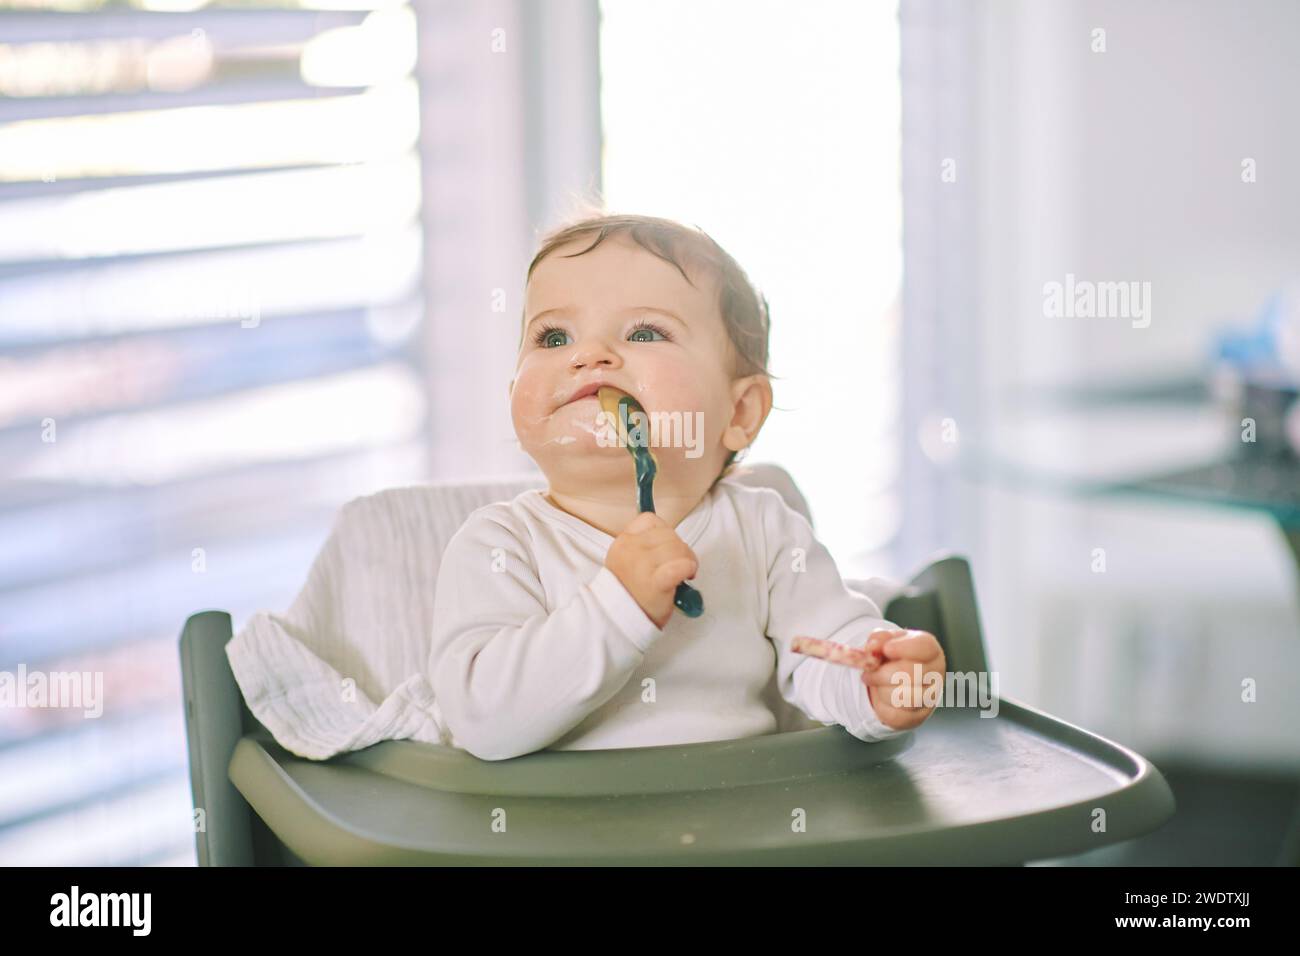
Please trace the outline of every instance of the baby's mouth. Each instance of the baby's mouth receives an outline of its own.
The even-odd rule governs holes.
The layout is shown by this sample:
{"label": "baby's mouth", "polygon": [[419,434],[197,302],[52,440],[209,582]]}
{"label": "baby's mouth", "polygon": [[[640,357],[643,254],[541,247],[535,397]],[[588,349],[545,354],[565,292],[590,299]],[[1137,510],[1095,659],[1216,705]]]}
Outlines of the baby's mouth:
{"label": "baby's mouth", "polygon": [[599,390],[606,387],[611,388],[621,393],[631,395],[631,393],[619,387],[606,382],[596,381],[576,388],[562,404],[561,407],[587,401],[599,402]]}

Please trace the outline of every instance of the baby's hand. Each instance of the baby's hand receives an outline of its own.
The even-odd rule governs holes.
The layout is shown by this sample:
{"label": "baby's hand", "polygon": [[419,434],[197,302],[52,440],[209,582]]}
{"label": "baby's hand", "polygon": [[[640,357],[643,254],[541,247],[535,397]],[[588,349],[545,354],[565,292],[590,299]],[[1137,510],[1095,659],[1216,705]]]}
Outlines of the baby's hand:
{"label": "baby's hand", "polygon": [[666,625],[674,609],[674,598],[677,585],[684,580],[694,578],[698,570],[698,560],[695,554],[665,521],[653,512],[643,512],[631,521],[609,548],[604,563],[619,579],[652,621],[661,629]]}
{"label": "baby's hand", "polygon": [[[862,672],[861,679],[867,690],[869,701],[882,722],[893,729],[902,730],[914,728],[926,720],[933,710],[933,706],[893,706],[894,693],[906,704],[921,703],[927,689],[935,680],[928,675],[937,673],[941,683],[946,667],[946,660],[939,642],[932,634],[924,631],[899,629],[874,631],[868,639],[866,649],[880,648],[885,660],[880,667]],[[920,687],[914,687],[915,666],[921,664]],[[896,684],[892,678],[899,673],[906,675],[906,679]]]}

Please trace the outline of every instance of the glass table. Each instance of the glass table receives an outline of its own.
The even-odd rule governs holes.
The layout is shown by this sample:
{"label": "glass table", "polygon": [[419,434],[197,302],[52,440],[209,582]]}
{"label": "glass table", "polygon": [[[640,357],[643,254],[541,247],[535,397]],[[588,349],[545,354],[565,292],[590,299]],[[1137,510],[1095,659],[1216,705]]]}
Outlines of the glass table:
{"label": "glass table", "polygon": [[[963,438],[961,451],[954,461],[958,472],[968,480],[1076,496],[1092,497],[1111,496],[1142,497],[1220,508],[1242,509],[1271,517],[1292,557],[1298,590],[1300,586],[1300,458],[1284,450],[1263,450],[1249,444],[1222,443],[1219,452],[1198,463],[1152,468],[1146,473],[1122,476],[1082,475],[1067,468],[1049,468],[1039,463],[1016,462],[996,449]],[[1052,404],[1057,411],[1114,411],[1153,402],[1170,402],[1182,411],[1214,412],[1206,389],[1193,382],[1180,385],[1156,387],[1143,392],[1105,391],[1056,396]],[[1279,864],[1289,866],[1300,865],[1300,803],[1294,811],[1280,851]]]}

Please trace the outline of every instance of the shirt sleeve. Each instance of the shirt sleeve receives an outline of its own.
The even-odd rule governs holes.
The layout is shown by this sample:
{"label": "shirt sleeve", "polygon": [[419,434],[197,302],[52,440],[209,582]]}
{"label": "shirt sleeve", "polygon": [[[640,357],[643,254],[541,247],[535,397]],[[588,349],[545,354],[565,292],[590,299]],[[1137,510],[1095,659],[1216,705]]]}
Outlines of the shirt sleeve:
{"label": "shirt sleeve", "polygon": [[879,741],[904,733],[883,723],[873,708],[859,670],[791,651],[791,642],[796,635],[822,638],[861,648],[874,630],[897,626],[881,617],[880,609],[870,598],[847,588],[828,549],[815,538],[811,525],[801,513],[789,507],[774,489],[761,489],[768,575],[769,600],[766,633],[777,651],[777,685],[782,697],[812,719],[827,725],[840,724],[852,735],[864,741]]}
{"label": "shirt sleeve", "polygon": [[617,693],[643,661],[644,654],[664,631],[652,622],[616,576],[605,566],[564,605],[548,612],[531,553],[512,530],[493,517],[475,513],[450,540],[440,563],[435,591],[429,670],[435,698],[453,744],[485,760],[506,759],[539,750],[553,743]]}

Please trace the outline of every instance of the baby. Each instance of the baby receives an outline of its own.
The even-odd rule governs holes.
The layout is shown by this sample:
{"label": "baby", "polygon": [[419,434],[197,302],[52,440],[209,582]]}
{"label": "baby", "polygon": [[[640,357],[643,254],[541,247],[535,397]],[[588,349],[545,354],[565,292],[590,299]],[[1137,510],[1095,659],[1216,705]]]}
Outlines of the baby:
{"label": "baby", "polygon": [[[574,750],[652,746],[749,737],[778,731],[777,715],[763,697],[772,681],[782,698],[815,721],[839,724],[864,742],[888,738],[923,723],[933,708],[910,705],[917,664],[923,687],[944,674],[945,658],[934,636],[890,625],[870,599],[849,590],[807,520],[771,488],[747,486],[728,476],[738,453],[752,445],[771,408],[767,304],[735,261],[703,232],[668,220],[637,216],[595,216],[546,236],[527,273],[521,343],[510,396],[513,425],[522,448],[537,462],[549,485],[475,510],[446,546],[437,581],[429,670],[437,704],[452,744],[490,761],[543,749]],[[605,385],[630,394],[661,427],[647,429],[658,467],[653,489],[656,512],[638,513],[633,456],[612,435],[595,391]],[[859,670],[796,653],[789,645],[800,634],[883,651],[884,667]],[[675,610],[674,589],[684,580],[702,592],[705,612],[694,619]]]}

